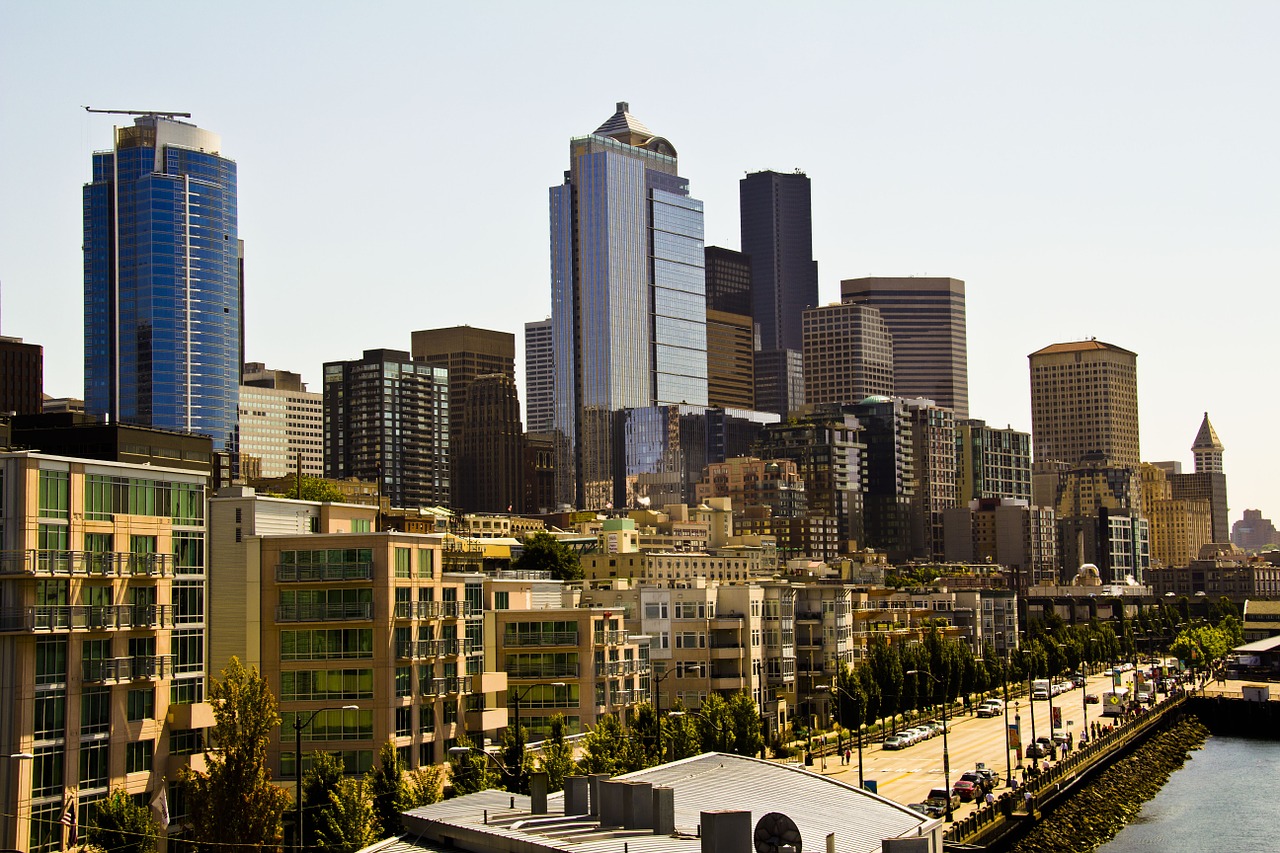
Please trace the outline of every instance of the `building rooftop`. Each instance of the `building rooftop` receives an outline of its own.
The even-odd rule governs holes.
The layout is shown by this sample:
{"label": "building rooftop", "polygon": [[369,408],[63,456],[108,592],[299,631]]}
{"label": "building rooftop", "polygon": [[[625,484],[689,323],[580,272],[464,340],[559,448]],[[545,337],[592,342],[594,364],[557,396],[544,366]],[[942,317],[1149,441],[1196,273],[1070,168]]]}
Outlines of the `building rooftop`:
{"label": "building rooftop", "polygon": [[1203,420],[1192,446],[1192,450],[1206,450],[1221,451],[1225,449],[1209,419],[1206,411]]}
{"label": "building rooftop", "polygon": [[1106,350],[1136,356],[1136,353],[1114,345],[1093,339],[1087,340],[1053,344],[1031,354],[1033,356],[1078,352]]}
{"label": "building rooftop", "polygon": [[864,853],[880,852],[882,839],[936,835],[940,847],[941,821],[921,815],[900,804],[836,780],[795,767],[759,759],[721,753],[709,753],[619,776],[618,780],[670,787],[674,794],[675,833],[659,835],[648,829],[624,829],[619,826],[601,826],[599,819],[583,815],[564,815],[564,792],[548,796],[548,815],[530,813],[530,798],[493,789],[418,808],[405,814],[406,834],[395,847],[377,848],[388,853],[420,853],[454,849],[440,846],[445,838],[465,839],[467,850],[574,851],[578,853],[619,853],[624,843],[631,853],[695,852],[703,849],[699,833],[703,812],[723,810],[750,811],[753,827],[767,814],[780,813],[790,818],[801,834],[803,850],[824,850],[826,835],[834,833],[837,850]]}

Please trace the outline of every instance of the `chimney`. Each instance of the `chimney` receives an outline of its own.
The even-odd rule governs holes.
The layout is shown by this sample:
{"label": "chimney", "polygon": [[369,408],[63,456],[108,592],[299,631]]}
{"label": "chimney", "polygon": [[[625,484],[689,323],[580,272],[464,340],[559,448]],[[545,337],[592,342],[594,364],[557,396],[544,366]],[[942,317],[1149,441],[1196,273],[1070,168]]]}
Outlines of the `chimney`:
{"label": "chimney", "polygon": [[588,796],[589,788],[589,779],[585,776],[572,775],[565,778],[564,801],[564,812],[565,816],[585,815],[589,814],[590,808]]}
{"label": "chimney", "polygon": [[589,814],[593,817],[599,817],[601,813],[601,784],[610,778],[610,774],[591,774],[587,776],[590,795],[590,807]]}
{"label": "chimney", "polygon": [[633,781],[627,783],[623,791],[622,803],[623,807],[622,823],[625,829],[649,829],[652,824],[653,806],[652,783]]}
{"label": "chimney", "polygon": [[530,810],[532,814],[540,815],[547,814],[548,810],[547,802],[549,781],[547,771],[538,771],[531,774],[530,781],[531,803]]}
{"label": "chimney", "polygon": [[600,782],[600,811],[599,818],[601,826],[623,826],[623,790],[629,786],[629,782],[607,779]]}
{"label": "chimney", "polygon": [[701,811],[701,853],[738,853],[754,849],[753,831],[750,811],[727,810]]}
{"label": "chimney", "polygon": [[652,821],[654,834],[663,835],[672,835],[675,831],[674,800],[674,789],[666,786],[657,786],[652,788]]}

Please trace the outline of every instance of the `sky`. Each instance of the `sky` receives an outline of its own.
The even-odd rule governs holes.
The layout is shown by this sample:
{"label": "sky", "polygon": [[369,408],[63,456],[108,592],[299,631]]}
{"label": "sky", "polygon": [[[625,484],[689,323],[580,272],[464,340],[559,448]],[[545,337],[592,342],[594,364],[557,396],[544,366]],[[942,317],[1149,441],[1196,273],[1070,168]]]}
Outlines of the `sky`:
{"label": "sky", "polygon": [[1192,466],[1190,447],[1206,411],[1224,444],[1231,521],[1249,507],[1280,517],[1280,480],[1272,466],[1280,397],[1269,391],[1280,273],[1280,159],[1277,155],[1280,5],[1273,2],[1089,2],[601,3],[5,2],[0,13],[0,332],[44,345],[46,394],[83,397],[81,187],[90,177],[91,153],[110,147],[112,126],[129,118],[87,114],[81,107],[183,111],[222,138],[224,154],[238,162],[240,235],[246,246],[246,359],[297,372],[318,392],[323,361],[358,358],[365,348],[409,348],[412,330],[464,324],[513,332],[520,355],[524,323],[550,315],[547,188],[562,181],[570,137],[591,133],[625,100],[636,117],[675,146],[692,195],[705,201],[707,244],[738,248],[738,182],[747,171],[803,169],[811,178],[821,302],[838,302],[840,280],[868,275],[948,275],[966,281],[971,416],[1030,432],[1028,354],[1051,343],[1094,337],[1137,352],[1142,458]]}

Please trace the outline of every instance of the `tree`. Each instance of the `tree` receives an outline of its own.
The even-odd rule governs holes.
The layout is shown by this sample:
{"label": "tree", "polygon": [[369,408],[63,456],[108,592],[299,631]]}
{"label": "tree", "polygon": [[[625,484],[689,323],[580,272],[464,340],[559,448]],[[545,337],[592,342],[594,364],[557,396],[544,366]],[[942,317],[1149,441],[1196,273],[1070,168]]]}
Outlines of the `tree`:
{"label": "tree", "polygon": [[596,727],[588,732],[582,739],[583,754],[579,762],[579,770],[584,774],[598,774],[607,773],[613,776],[624,771],[628,749],[624,732],[619,722],[614,716],[605,714],[598,719]]}
{"label": "tree", "polygon": [[654,706],[648,701],[637,706],[633,711],[629,727],[632,737],[630,738],[631,750],[628,772],[660,764],[663,760],[663,747],[661,723]]}
{"label": "tree", "polygon": [[428,765],[415,770],[405,770],[403,774],[404,781],[401,810],[406,811],[440,801],[442,796],[442,774],[440,765]]}
{"label": "tree", "polygon": [[311,766],[304,774],[302,782],[302,793],[304,813],[303,846],[308,847],[317,844],[316,829],[320,822],[320,814],[330,807],[330,794],[335,791],[344,778],[344,765],[341,758],[326,752],[315,752]]}
{"label": "tree", "polygon": [[503,779],[505,789],[514,793],[528,794],[530,790],[530,781],[533,770],[533,759],[526,749],[527,730],[522,726],[507,726],[504,736],[504,745],[502,762],[507,771]]}
{"label": "tree", "polygon": [[377,830],[378,821],[375,815],[373,800],[366,785],[362,780],[342,778],[334,790],[328,791],[328,806],[320,812],[316,834],[316,847],[323,853],[353,853],[366,847],[386,836],[385,832],[380,836]]}
{"label": "tree", "polygon": [[570,548],[548,533],[538,532],[525,540],[522,553],[512,564],[512,568],[520,570],[549,571],[555,579],[564,581],[577,580],[584,576],[577,554]]}
{"label": "tree", "polygon": [[281,721],[275,698],[255,668],[247,669],[233,656],[221,679],[213,679],[208,692],[214,709],[215,724],[210,737],[211,749],[206,751],[207,772],[182,771],[181,781],[186,792],[191,823],[190,839],[198,850],[221,851],[228,843],[278,849],[283,837],[283,814],[289,803],[289,794],[273,784],[266,762],[267,746]]}
{"label": "tree", "polygon": [[323,502],[342,502],[347,498],[334,484],[320,478],[304,476],[301,481],[301,492],[296,480],[284,494],[286,498]]}
{"label": "tree", "polygon": [[381,746],[375,763],[368,773],[368,794],[372,801],[372,808],[383,837],[398,835],[402,829],[400,814],[405,785],[402,766],[393,740],[388,739]]}
{"label": "tree", "polygon": [[711,692],[703,702],[696,719],[703,752],[732,752],[735,740],[734,731],[734,720],[728,703],[719,693]]}
{"label": "tree", "polygon": [[[489,766],[490,759],[476,749],[470,749],[466,752],[451,753],[449,757],[453,795],[459,796],[495,787],[495,777]],[[473,742],[464,734],[459,736],[456,744],[460,747],[473,747]]]}
{"label": "tree", "polygon": [[662,720],[663,730],[669,744],[669,755],[671,760],[677,760],[701,754],[701,747],[700,733],[695,723],[697,716],[685,713],[683,703],[677,700],[670,711]]}
{"label": "tree", "polygon": [[554,714],[550,720],[550,733],[543,747],[543,753],[540,763],[540,769],[548,774],[548,792],[561,791],[564,786],[564,779],[573,773],[575,768],[572,746],[566,741],[564,719],[563,714]]}
{"label": "tree", "polygon": [[87,842],[93,847],[108,853],[152,853],[155,849],[159,828],[147,807],[136,803],[124,787],[113,789],[107,798],[98,802],[95,808],[91,810],[92,816],[87,826]]}
{"label": "tree", "polygon": [[728,702],[728,715],[731,721],[733,736],[732,753],[745,756],[763,755],[764,745],[761,719],[755,703],[749,694],[741,690],[731,696]]}

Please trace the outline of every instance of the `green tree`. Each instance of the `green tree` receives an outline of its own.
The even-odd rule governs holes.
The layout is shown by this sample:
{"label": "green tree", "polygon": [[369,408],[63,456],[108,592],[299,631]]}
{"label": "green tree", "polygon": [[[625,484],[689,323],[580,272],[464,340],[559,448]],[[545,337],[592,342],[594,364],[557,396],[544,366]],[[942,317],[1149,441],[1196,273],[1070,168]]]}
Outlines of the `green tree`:
{"label": "green tree", "polygon": [[304,847],[317,845],[316,828],[319,824],[320,813],[330,806],[330,793],[336,791],[340,782],[344,779],[344,766],[341,758],[328,752],[314,752],[312,756],[311,767],[304,774],[302,782],[302,792],[304,813],[303,838]]}
{"label": "green tree", "polygon": [[677,760],[701,754],[701,735],[695,722],[697,719],[696,715],[685,713],[683,703],[677,699],[670,712],[661,720],[668,746],[668,756],[670,760]]}
{"label": "green tree", "polygon": [[578,556],[573,550],[548,533],[537,532],[525,540],[522,553],[512,564],[513,569],[551,572],[554,578],[564,581],[578,580],[584,576]]}
{"label": "green tree", "polygon": [[218,851],[228,843],[259,846],[268,850],[278,850],[283,836],[283,814],[289,803],[289,794],[272,783],[266,761],[267,747],[280,724],[276,701],[257,669],[247,669],[233,656],[221,679],[213,679],[208,692],[214,709],[215,724],[210,737],[210,748],[206,753],[208,772],[183,771],[181,781],[186,792],[191,825],[190,839],[198,850]]}
{"label": "green tree", "polygon": [[657,765],[663,761],[663,745],[661,725],[657,712],[651,703],[644,702],[633,709],[629,728],[631,735],[631,753],[628,770],[638,770]]}
{"label": "green tree", "polygon": [[327,807],[320,812],[316,834],[316,848],[323,853],[354,853],[385,837],[387,833],[379,834],[373,799],[362,780],[342,778],[334,790],[329,790]]}
{"label": "green tree", "polygon": [[496,779],[490,765],[490,759],[480,752],[474,749],[472,741],[464,734],[457,739],[457,746],[472,748],[465,752],[451,753],[449,757],[451,782],[454,796],[459,796],[495,787]]}
{"label": "green tree", "polygon": [[89,845],[106,853],[152,853],[155,849],[159,829],[148,807],[137,804],[124,788],[113,789],[107,798],[98,802],[91,812],[92,816],[86,828],[86,836]]}
{"label": "green tree", "polygon": [[573,773],[575,768],[572,746],[566,741],[564,716],[560,713],[552,716],[549,722],[550,728],[549,736],[543,746],[543,752],[540,762],[540,769],[548,774],[548,787],[550,792],[561,791],[564,786],[564,779]]}
{"label": "green tree", "polygon": [[301,481],[301,492],[296,479],[283,496],[287,498],[324,502],[343,502],[347,498],[334,484],[320,478],[304,476]]}
{"label": "green tree", "polygon": [[718,693],[711,692],[703,703],[696,717],[696,722],[700,735],[702,752],[732,752],[735,740],[734,721],[728,702]]}
{"label": "green tree", "polygon": [[579,762],[580,773],[588,774],[606,773],[614,775],[625,771],[628,748],[625,734],[618,720],[614,716],[606,714],[599,718],[595,727],[582,738],[583,754]]}
{"label": "green tree", "polygon": [[503,782],[505,789],[514,793],[528,794],[530,790],[530,780],[533,769],[533,758],[528,752],[526,746],[527,730],[522,726],[517,727],[509,725],[505,729],[502,763],[507,772],[504,775]]}
{"label": "green tree", "polygon": [[762,755],[765,747],[761,720],[756,704],[749,694],[740,690],[728,699],[728,715],[731,722],[733,737],[732,752],[739,755],[747,756]]}
{"label": "green tree", "polygon": [[368,788],[368,795],[372,800],[372,808],[383,837],[398,835],[402,829],[400,818],[400,812],[404,795],[405,783],[403,769],[393,740],[388,739],[380,747],[376,762],[367,774]]}
{"label": "green tree", "polygon": [[440,765],[429,765],[415,770],[405,770],[403,774],[404,784],[402,791],[402,812],[440,801],[442,796],[442,774]]}

